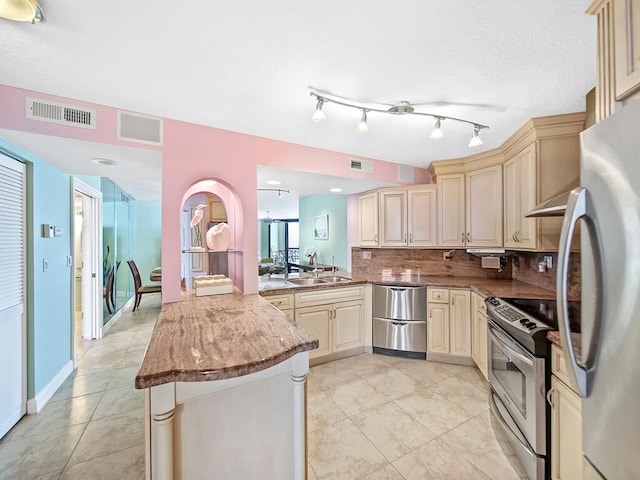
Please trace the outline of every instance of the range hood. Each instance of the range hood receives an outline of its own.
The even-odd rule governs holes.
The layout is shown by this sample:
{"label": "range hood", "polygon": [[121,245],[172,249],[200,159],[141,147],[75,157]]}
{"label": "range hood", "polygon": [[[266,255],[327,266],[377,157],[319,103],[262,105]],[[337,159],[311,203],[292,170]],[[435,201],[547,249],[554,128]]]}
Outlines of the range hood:
{"label": "range hood", "polygon": [[525,217],[561,217],[565,214],[568,199],[572,189],[578,187],[579,183],[576,181],[569,186],[559,194],[556,195],[539,204],[526,214]]}

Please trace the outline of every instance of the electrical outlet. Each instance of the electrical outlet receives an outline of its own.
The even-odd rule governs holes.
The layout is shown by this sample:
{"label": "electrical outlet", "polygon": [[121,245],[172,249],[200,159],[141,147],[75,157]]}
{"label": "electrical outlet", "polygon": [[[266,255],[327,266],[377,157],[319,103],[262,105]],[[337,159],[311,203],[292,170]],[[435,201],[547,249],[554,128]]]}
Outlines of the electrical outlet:
{"label": "electrical outlet", "polygon": [[371,258],[371,252],[369,251],[363,251],[362,254],[362,258],[365,260],[370,260]]}
{"label": "electrical outlet", "polygon": [[47,258],[43,258],[43,265],[42,263],[43,272],[47,272],[48,270],[48,260]]}
{"label": "electrical outlet", "polygon": [[546,265],[547,269],[552,269],[553,267],[553,257],[551,256],[544,256],[543,258]]}

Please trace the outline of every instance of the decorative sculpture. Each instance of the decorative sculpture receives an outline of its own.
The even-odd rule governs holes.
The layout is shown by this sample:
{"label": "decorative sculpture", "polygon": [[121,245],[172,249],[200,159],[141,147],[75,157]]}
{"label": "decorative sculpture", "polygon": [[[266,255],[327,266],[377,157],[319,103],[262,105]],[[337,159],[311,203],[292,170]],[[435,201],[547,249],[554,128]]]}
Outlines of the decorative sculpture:
{"label": "decorative sculpture", "polygon": [[204,204],[199,204],[195,209],[190,223],[191,231],[191,251],[199,251],[204,250],[202,243],[202,236],[200,224],[203,217],[203,209],[208,206]]}
{"label": "decorative sculpture", "polygon": [[219,251],[225,251],[229,248],[230,238],[230,228],[227,223],[222,222],[214,226],[209,229],[206,234],[206,239],[207,245],[210,250]]}

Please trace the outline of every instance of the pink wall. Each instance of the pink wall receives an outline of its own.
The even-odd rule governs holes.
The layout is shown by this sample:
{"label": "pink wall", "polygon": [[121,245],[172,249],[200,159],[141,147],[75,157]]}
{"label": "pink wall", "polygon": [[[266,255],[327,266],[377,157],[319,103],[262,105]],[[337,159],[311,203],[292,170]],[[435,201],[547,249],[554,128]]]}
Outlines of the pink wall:
{"label": "pink wall", "polygon": [[[0,85],[0,128],[4,128],[112,144],[133,145],[162,151],[162,251],[163,281],[163,303],[180,300],[180,212],[188,189],[201,180],[218,180],[233,192],[235,214],[241,224],[235,228],[236,249],[240,251],[234,258],[236,278],[245,293],[256,293],[258,284],[255,260],[258,249],[257,198],[257,165],[266,165],[324,174],[386,182],[398,183],[398,164],[371,159],[375,167],[372,174],[353,171],[348,166],[351,155],[308,147],[164,118],[164,147],[151,147],[118,140],[116,136],[116,115],[117,109]],[[30,96],[97,109],[97,130],[87,130],[28,120],[24,117],[26,96]],[[414,183],[432,183],[427,169],[414,168]]]}

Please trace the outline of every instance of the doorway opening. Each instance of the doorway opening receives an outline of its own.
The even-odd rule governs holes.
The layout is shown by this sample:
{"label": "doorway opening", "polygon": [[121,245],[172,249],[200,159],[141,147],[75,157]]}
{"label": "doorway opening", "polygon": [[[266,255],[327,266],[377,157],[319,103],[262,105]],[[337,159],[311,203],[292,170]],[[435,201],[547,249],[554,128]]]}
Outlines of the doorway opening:
{"label": "doorway opening", "polygon": [[73,247],[72,292],[74,309],[72,309],[72,357],[76,367],[78,358],[82,355],[88,346],[90,340],[102,337],[102,303],[105,296],[103,286],[102,263],[102,195],[100,191],[73,177],[73,205],[74,219],[72,223],[74,243]]}

